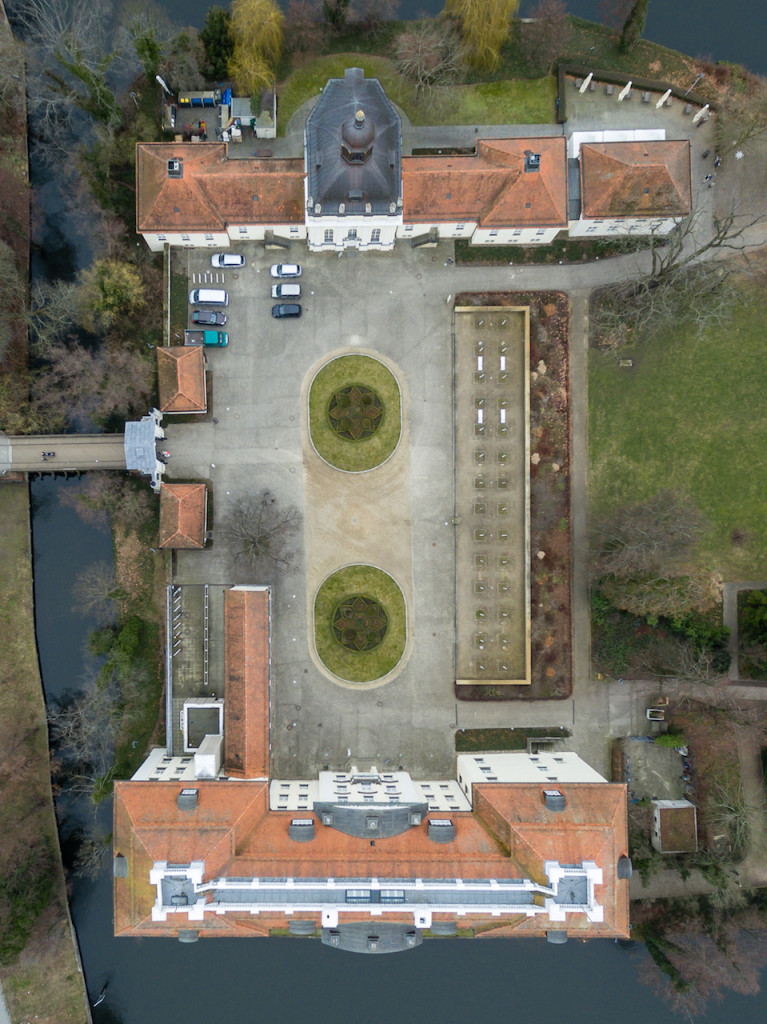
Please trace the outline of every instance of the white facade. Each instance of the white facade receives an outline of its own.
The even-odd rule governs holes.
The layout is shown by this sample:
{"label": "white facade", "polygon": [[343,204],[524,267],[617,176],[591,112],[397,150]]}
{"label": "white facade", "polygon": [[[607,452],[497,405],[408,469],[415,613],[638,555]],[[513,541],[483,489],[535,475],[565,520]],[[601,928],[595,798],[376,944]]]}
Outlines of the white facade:
{"label": "white facade", "polygon": [[305,233],[309,251],[341,251],[348,249],[387,251],[393,249],[398,229],[402,222],[401,216],[381,217],[326,216],[315,217],[307,215]]}
{"label": "white facade", "polygon": [[612,218],[590,219],[582,217],[578,220],[570,221],[568,227],[568,234],[570,238],[613,236],[629,236],[666,235],[684,218],[680,217],[656,218]]}
{"label": "white facade", "polygon": [[165,747],[153,747],[145,760],[132,777],[132,781],[147,781],[186,782],[196,779],[194,759],[192,756],[168,756]]}

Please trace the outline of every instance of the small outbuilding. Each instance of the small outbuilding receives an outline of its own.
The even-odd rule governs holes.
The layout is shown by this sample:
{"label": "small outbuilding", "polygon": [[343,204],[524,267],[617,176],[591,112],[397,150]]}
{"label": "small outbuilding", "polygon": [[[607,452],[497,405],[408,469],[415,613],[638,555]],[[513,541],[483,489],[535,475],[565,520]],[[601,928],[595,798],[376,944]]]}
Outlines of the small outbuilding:
{"label": "small outbuilding", "polygon": [[698,848],[697,837],[697,820],[696,807],[686,799],[680,800],[652,800],[654,810],[651,840],[654,847],[663,854],[696,853]]}
{"label": "small outbuilding", "polygon": [[160,490],[160,535],[159,544],[160,548],[175,548],[202,549],[205,543],[207,508],[207,489],[203,483],[169,484],[163,483]]}

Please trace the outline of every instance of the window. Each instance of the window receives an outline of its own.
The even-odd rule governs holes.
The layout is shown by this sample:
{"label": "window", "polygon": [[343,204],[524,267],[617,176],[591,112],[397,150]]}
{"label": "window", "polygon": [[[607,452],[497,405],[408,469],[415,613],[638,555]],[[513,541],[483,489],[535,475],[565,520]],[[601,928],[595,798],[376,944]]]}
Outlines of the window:
{"label": "window", "polygon": [[346,236],[347,240],[356,240],[358,236],[357,235],[357,228],[350,228]]}
{"label": "window", "polygon": [[516,229],[512,232],[515,237],[521,235],[521,229]]}
{"label": "window", "polygon": [[465,227],[465,225],[463,224],[459,224],[457,225],[456,226],[456,231],[463,231]]}
{"label": "window", "polygon": [[190,236],[187,234],[182,234],[181,239],[182,237],[182,241],[187,242],[191,241],[190,240]]}
{"label": "window", "polygon": [[369,890],[361,889],[348,889],[346,892],[346,903],[371,903],[371,894]]}
{"label": "window", "polygon": [[371,232],[371,243],[376,243],[380,242],[381,228],[374,228]]}
{"label": "window", "polygon": [[291,226],[289,230],[290,230],[290,234],[295,235],[297,235],[299,230],[297,226]]}
{"label": "window", "polygon": [[536,235],[539,236],[544,235],[545,233],[545,229],[539,229],[536,231]]}
{"label": "window", "polygon": [[489,233],[490,237],[494,237],[498,235],[498,231],[496,230],[491,230]]}
{"label": "window", "polygon": [[247,234],[247,228],[245,227],[241,227],[239,228],[239,232],[242,236],[243,235]]}
{"label": "window", "polygon": [[208,241],[213,241],[215,237],[211,234],[205,234],[205,240]]}
{"label": "window", "polygon": [[166,241],[167,239],[165,235],[158,235],[157,238],[157,240],[162,241]]}

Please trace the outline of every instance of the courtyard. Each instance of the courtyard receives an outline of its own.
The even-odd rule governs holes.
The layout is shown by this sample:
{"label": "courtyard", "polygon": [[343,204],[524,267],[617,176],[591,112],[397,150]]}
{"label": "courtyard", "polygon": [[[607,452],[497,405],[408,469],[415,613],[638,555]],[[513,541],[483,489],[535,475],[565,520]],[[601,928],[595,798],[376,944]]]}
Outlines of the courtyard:
{"label": "courtyard", "polygon": [[[455,716],[455,525],[452,304],[445,289],[447,246],[437,249],[403,249],[386,256],[353,253],[313,255],[301,250],[303,316],[297,321],[275,321],[270,317],[269,270],[274,254],[245,245],[246,267],[219,276],[218,284],[229,290],[228,349],[207,352],[211,401],[207,416],[166,424],[172,479],[209,480],[213,495],[212,542],[204,552],[176,552],[174,583],[259,582],[273,585],[272,682],[272,775],[285,778],[311,776],[323,767],[373,761],[384,767],[403,765],[415,775],[428,778],[453,774]],[[312,622],[314,598],[321,583],[332,572],[349,563],[371,563],[394,577],[405,598],[408,625],[406,654],[382,685],[364,689],[342,687],[323,667],[314,650]],[[396,377],[401,397],[402,436],[392,456],[372,472],[346,473],[327,465],[314,450],[308,436],[308,390],[317,371],[333,357],[352,352],[381,359]],[[266,490],[280,507],[296,506],[303,514],[288,569],[268,570],[254,580],[233,569],[215,526],[237,499]],[[189,285],[212,277],[207,252],[187,252]]]}

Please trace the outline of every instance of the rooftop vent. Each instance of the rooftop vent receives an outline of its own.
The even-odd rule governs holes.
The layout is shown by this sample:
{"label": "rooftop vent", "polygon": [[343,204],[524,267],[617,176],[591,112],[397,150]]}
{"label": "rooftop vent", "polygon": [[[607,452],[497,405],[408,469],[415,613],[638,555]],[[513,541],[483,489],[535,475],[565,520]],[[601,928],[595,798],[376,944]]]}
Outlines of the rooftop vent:
{"label": "rooftop vent", "polygon": [[631,878],[633,871],[633,865],[631,859],[626,855],[619,857],[617,864],[617,878],[624,880],[628,880]]}
{"label": "rooftop vent", "polygon": [[289,826],[289,837],[295,841],[300,842],[307,842],[315,839],[315,826],[314,819],[310,818],[306,819],[292,819]]}
{"label": "rooftop vent", "polygon": [[332,812],[328,811],[324,811],[322,814],[322,824],[325,826],[333,826],[334,822],[334,817]]}
{"label": "rooftop vent", "polygon": [[311,936],[315,934],[316,930],[316,926],[314,921],[307,919],[291,918],[288,925],[289,933],[294,936]]}
{"label": "rooftop vent", "polygon": [[167,173],[169,178],[183,178],[183,163],[181,159],[177,158],[174,158],[167,161]]}
{"label": "rooftop vent", "polygon": [[539,153],[534,153],[528,150],[525,150],[525,156],[524,169],[526,173],[537,172],[540,170],[540,165],[541,157]]}
{"label": "rooftop vent", "polygon": [[322,166],[323,160],[323,155],[322,150],[318,150],[315,155],[315,165],[318,169]]}
{"label": "rooftop vent", "polygon": [[198,803],[198,788],[183,788],[180,792],[177,798],[177,806],[179,810],[189,811],[197,809]]}
{"label": "rooftop vent", "polygon": [[553,812],[563,812],[566,806],[566,801],[564,795],[558,790],[547,789],[543,791],[544,797],[544,802],[547,809]]}
{"label": "rooftop vent", "polygon": [[456,833],[455,827],[451,819],[430,819],[428,823],[428,838],[436,843],[442,844],[451,842],[455,839]]}
{"label": "rooftop vent", "polygon": [[368,830],[373,831],[378,831],[380,822],[378,815],[371,815],[366,817],[366,826]]}

